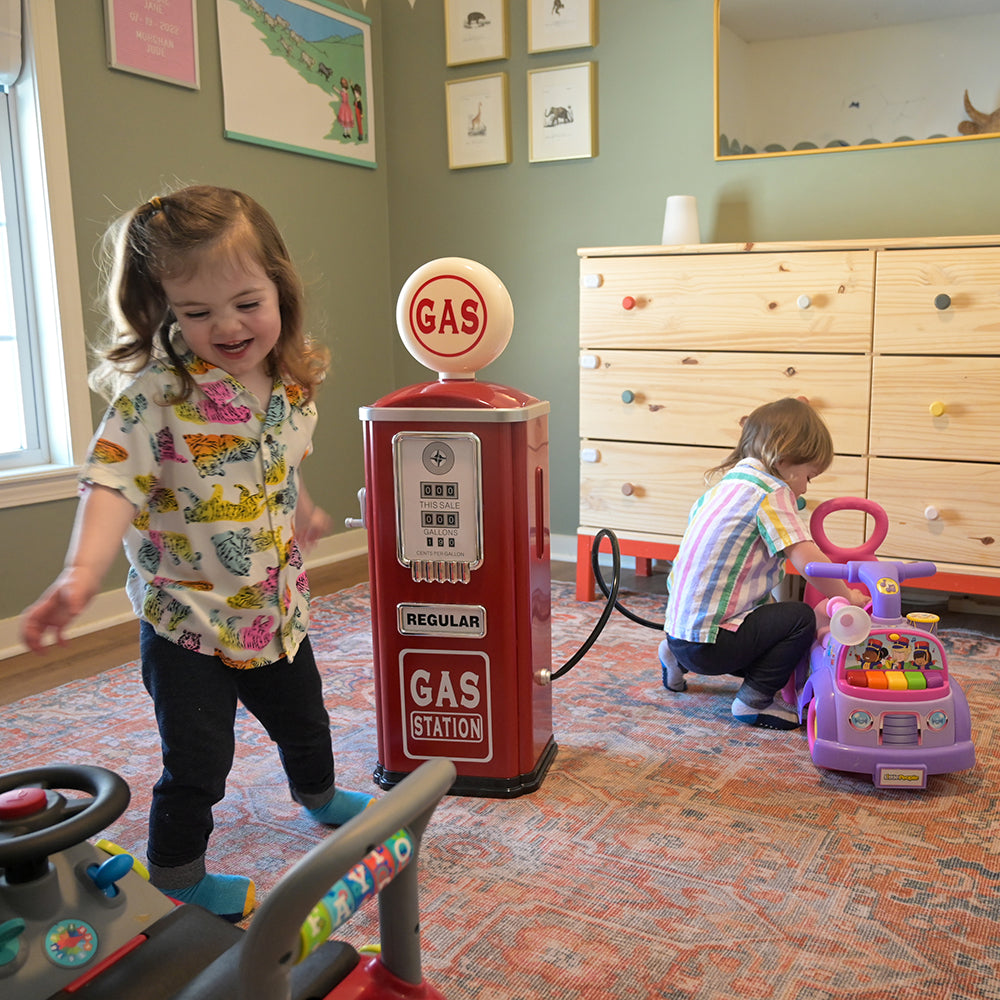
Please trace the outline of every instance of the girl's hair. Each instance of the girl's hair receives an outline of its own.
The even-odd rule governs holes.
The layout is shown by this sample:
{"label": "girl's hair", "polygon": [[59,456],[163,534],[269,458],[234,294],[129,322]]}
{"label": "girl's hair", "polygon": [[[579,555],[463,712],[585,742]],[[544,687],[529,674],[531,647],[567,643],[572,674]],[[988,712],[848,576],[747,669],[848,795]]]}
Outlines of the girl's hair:
{"label": "girl's hair", "polygon": [[727,472],[741,460],[751,458],[759,460],[770,473],[780,477],[777,467],[779,461],[795,464],[814,464],[824,471],[832,462],[834,453],[832,440],[828,429],[819,414],[803,399],[786,397],[759,407],[743,419],[740,439],[733,451],[719,464],[706,472],[706,481]]}
{"label": "girl's hair", "polygon": [[303,388],[306,400],[312,399],[328,365],[328,352],[308,337],[304,330],[304,299],[302,285],[276,224],[267,211],[249,196],[236,190],[198,185],[154,198],[118,219],[105,234],[104,303],[107,315],[107,344],[99,353],[101,361],[89,377],[91,386],[107,398],[114,399],[123,381],[131,378],[155,357],[165,359],[180,379],[179,391],[170,399],[173,403],[190,397],[196,382],[183,364],[170,334],[175,321],[162,286],[162,278],[186,277],[196,272],[205,252],[230,254],[236,261],[257,263],[277,287],[281,322],[281,335],[268,358],[269,374],[289,379]]}

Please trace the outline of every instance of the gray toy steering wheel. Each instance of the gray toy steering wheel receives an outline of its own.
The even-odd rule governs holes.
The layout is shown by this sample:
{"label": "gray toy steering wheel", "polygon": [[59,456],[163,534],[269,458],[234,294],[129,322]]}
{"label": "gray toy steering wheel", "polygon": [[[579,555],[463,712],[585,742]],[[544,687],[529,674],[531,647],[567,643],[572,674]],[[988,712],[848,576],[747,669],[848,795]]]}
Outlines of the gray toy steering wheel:
{"label": "gray toy steering wheel", "polygon": [[[0,776],[0,794],[23,788],[37,787],[45,790],[45,806],[28,815],[0,822],[0,868],[8,869],[22,865],[33,866],[49,856],[83,841],[102,830],[124,813],[131,799],[127,783],[118,775],[102,767],[85,765],[56,765],[27,769]],[[62,788],[89,793],[90,798],[68,798],[53,790]]]}

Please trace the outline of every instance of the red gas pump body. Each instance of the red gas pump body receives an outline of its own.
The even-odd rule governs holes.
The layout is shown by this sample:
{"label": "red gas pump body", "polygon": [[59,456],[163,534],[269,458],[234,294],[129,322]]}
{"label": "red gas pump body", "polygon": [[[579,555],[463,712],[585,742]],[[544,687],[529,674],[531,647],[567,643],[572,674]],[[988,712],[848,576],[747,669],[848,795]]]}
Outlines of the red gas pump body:
{"label": "red gas pump body", "polygon": [[[392,787],[429,757],[451,758],[459,774],[451,793],[511,798],[537,789],[556,754],[551,711],[550,566],[548,503],[548,404],[511,388],[472,380],[444,380],[403,388],[362,409],[365,456],[365,522],[368,528],[376,698],[378,761],[373,778],[384,788]],[[478,456],[478,491],[448,469],[442,454]],[[459,552],[458,529],[471,530],[478,517],[479,553]]]}

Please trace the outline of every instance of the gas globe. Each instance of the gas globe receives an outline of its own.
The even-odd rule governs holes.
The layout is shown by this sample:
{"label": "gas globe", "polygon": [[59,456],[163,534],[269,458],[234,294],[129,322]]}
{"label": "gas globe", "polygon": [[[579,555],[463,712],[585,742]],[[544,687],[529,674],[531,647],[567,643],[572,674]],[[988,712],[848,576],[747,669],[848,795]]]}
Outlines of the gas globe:
{"label": "gas globe", "polygon": [[513,307],[509,293],[498,277],[482,264],[465,258],[447,257],[428,262],[413,272],[402,287],[396,303],[396,322],[401,339],[408,352],[424,366],[438,373],[440,379],[474,379],[476,373],[498,357],[509,342],[513,326]]}

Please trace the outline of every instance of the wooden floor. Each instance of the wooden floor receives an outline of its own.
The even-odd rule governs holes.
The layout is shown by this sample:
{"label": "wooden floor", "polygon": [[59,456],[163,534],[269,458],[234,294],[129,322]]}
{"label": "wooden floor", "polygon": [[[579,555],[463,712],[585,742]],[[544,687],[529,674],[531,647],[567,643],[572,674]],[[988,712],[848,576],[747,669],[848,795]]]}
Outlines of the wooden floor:
{"label": "wooden floor", "polygon": [[[64,647],[55,646],[40,655],[28,653],[0,660],[0,705],[9,704],[22,698],[57,686],[72,680],[89,677],[108,669],[138,658],[138,625],[135,621],[70,640]],[[363,555],[309,570],[309,578],[313,594],[320,595],[332,593],[368,579],[367,556]]]}

